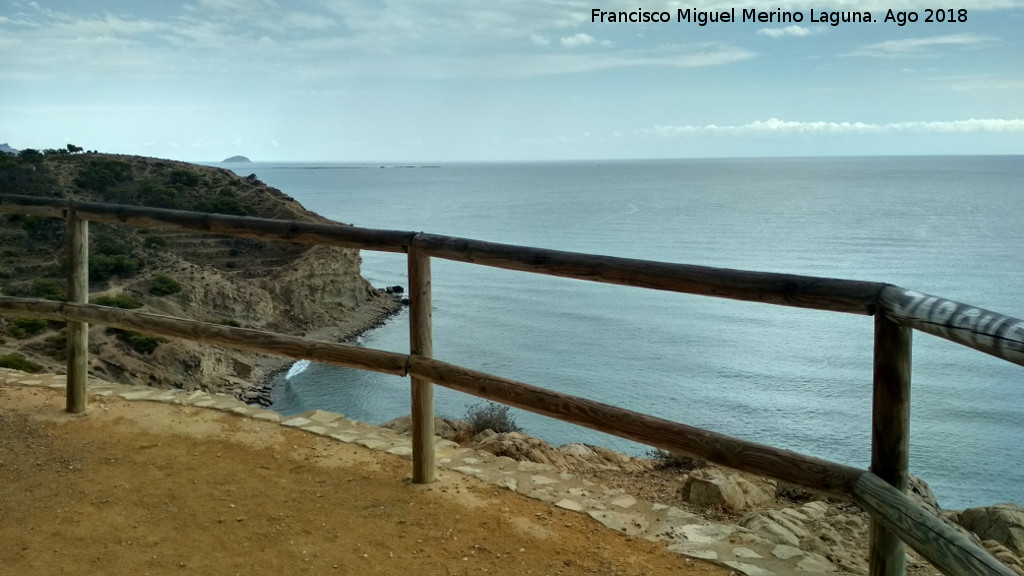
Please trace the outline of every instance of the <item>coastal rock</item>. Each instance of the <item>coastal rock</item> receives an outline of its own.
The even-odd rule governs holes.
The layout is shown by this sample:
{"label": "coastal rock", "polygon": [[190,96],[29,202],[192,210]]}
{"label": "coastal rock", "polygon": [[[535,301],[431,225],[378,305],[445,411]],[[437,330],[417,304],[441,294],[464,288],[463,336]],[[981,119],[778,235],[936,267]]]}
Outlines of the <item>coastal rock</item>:
{"label": "coastal rock", "polygon": [[916,503],[937,516],[940,515],[941,509],[934,493],[928,484],[922,479],[916,476],[909,476],[908,491],[908,496]]}
{"label": "coastal rock", "polygon": [[1007,548],[994,540],[986,540],[982,542],[983,547],[993,556],[1001,562],[1005,564],[1013,570],[1018,575],[1024,576],[1024,563],[1019,556],[1015,554]]}
{"label": "coastal rock", "polygon": [[776,544],[780,544],[796,548],[800,546],[800,539],[791,531],[771,518],[764,512],[756,512],[746,516],[740,520],[739,525]]}
{"label": "coastal rock", "polygon": [[692,504],[704,506],[722,506],[737,511],[745,510],[764,505],[774,501],[774,488],[766,484],[756,484],[738,474],[729,474],[714,468],[697,469],[690,473],[681,490],[684,498]]}
{"label": "coastal rock", "polygon": [[982,540],[992,540],[1004,546],[1018,556],[1024,555],[1024,508],[1017,504],[1007,503],[988,507],[982,507],[967,509],[960,513],[959,518],[961,525],[975,534]]}
{"label": "coastal rock", "polygon": [[[434,418],[435,435],[445,438],[448,438],[465,426],[465,423],[453,420],[437,417]],[[381,427],[390,429],[403,436],[411,436],[412,432],[412,427],[411,416],[406,415],[380,424]]]}

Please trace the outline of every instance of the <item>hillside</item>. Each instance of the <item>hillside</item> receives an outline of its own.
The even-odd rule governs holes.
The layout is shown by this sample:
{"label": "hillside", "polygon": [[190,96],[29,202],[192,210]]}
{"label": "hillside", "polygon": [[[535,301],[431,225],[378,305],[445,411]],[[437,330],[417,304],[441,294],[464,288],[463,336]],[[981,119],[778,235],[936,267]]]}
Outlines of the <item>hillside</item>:
{"label": "hillside", "polygon": [[[398,307],[391,297],[379,294],[359,274],[361,258],[356,250],[94,224],[90,224],[90,302],[231,325],[303,335],[316,331],[342,338],[367,328]],[[328,222],[283,193],[260,182],[253,174],[243,179],[228,170],[144,157],[24,151],[16,157],[0,156],[0,192],[312,222]],[[281,362],[245,352],[230,351],[92,326],[90,330],[90,373],[120,382],[192,389],[243,391]],[[64,222],[54,219],[16,215],[0,215],[0,294],[64,299],[66,266]],[[9,366],[62,371],[64,355],[63,323],[0,318],[0,357]]]}

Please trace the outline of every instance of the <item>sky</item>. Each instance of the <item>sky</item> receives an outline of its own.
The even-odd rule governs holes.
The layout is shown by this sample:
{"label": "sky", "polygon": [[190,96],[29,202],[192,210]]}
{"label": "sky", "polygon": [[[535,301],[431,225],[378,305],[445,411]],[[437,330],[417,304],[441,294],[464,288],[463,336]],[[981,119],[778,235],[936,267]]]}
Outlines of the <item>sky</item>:
{"label": "sky", "polygon": [[[1024,154],[1024,0],[837,0],[660,2],[583,0],[152,0],[0,0],[0,140],[16,148],[58,148],[70,143],[93,150],[204,162],[241,154],[255,161],[426,162],[849,155]],[[593,12],[667,12],[668,22],[602,22]],[[743,21],[743,9],[790,15],[789,21]],[[735,12],[735,21],[698,23],[693,14]],[[828,22],[831,12],[868,16],[873,22]],[[915,13],[918,21],[899,23],[899,12]],[[679,11],[689,9],[692,21],[679,21]]]}

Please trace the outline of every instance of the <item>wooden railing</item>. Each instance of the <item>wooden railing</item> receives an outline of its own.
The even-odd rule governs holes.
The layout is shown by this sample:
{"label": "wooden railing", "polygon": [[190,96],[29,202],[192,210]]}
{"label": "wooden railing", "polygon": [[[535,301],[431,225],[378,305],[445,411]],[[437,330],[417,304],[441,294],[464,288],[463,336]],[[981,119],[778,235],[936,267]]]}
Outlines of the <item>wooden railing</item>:
{"label": "wooden railing", "polygon": [[[873,576],[903,575],[906,541],[943,573],[1014,576],[1010,568],[907,498],[912,330],[921,330],[1024,366],[1024,321],[982,309],[880,283],[732,270],[556,251],[426,234],[188,212],[0,194],[0,213],[18,213],[66,219],[68,235],[68,302],[0,296],[0,314],[68,322],[67,410],[82,413],[86,406],[87,326],[91,323],[378,372],[412,377],[413,481],[423,484],[434,480],[432,383],[660,448],[853,499],[871,515],[870,570]],[[431,257],[501,268],[591,281],[781,305],[874,316],[875,328],[872,457],[869,471],[763,445],[453,365],[432,358]],[[410,309],[410,353],[402,354],[88,304],[88,221],[404,253],[408,254]]]}

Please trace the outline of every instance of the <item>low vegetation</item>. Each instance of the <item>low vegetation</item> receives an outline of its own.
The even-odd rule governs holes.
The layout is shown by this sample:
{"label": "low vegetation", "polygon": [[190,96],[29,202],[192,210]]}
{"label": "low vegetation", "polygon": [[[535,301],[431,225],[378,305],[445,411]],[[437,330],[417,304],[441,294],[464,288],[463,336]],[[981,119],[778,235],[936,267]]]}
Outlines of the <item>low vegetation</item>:
{"label": "low vegetation", "polygon": [[682,471],[687,471],[707,467],[706,461],[675,453],[661,449],[653,449],[646,452],[645,456],[649,459],[655,461],[656,465],[660,469],[668,469]]}
{"label": "low vegetation", "polygon": [[240,201],[233,189],[225,187],[219,190],[217,195],[206,199],[201,200],[195,204],[194,209],[201,212],[243,216],[252,216],[256,215],[256,210],[251,206]]}
{"label": "low vegetation", "polygon": [[66,294],[63,285],[52,279],[46,278],[41,278],[34,280],[29,291],[29,295],[35,297],[49,300],[66,301]]}
{"label": "low vegetation", "polygon": [[32,373],[38,372],[42,367],[20,355],[14,354],[8,354],[0,356],[0,368],[7,368]]}
{"label": "low vegetation", "polygon": [[472,434],[477,434],[485,430],[491,430],[497,433],[516,432],[522,431],[513,418],[509,413],[509,406],[491,402],[484,402],[468,406],[464,419],[468,424]]}
{"label": "low vegetation", "polygon": [[140,354],[152,354],[160,344],[168,341],[164,338],[136,332],[113,328],[108,328],[107,333],[115,336],[121,341],[128,345],[129,348]]}
{"label": "low vegetation", "polygon": [[67,359],[67,327],[60,329],[57,333],[52,336],[46,338],[43,344],[42,349],[43,353],[58,361],[62,362]]}
{"label": "low vegetation", "polygon": [[16,318],[11,320],[7,330],[10,335],[18,339],[26,339],[42,332],[48,328],[48,322],[40,319],[24,318]]}
{"label": "low vegetation", "polygon": [[163,274],[157,274],[152,278],[148,289],[149,293],[158,296],[166,296],[180,292],[182,290],[182,286],[172,278]]}

